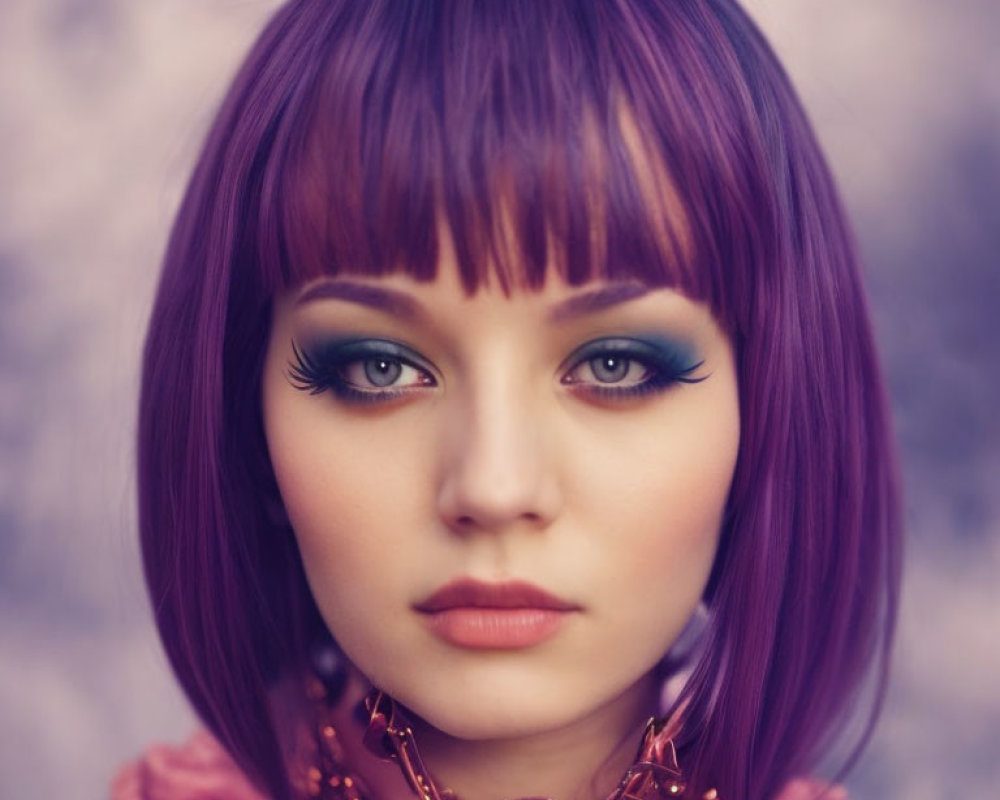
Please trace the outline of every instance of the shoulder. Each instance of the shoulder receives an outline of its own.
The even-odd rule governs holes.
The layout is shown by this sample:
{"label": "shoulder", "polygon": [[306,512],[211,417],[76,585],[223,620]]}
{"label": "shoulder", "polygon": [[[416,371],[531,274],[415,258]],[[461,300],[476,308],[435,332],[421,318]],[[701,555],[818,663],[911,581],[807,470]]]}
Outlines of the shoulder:
{"label": "shoulder", "polygon": [[254,788],[218,742],[206,731],[198,731],[180,746],[156,745],[148,748],[140,758],[122,768],[112,781],[109,800],[239,800],[266,800],[263,796]]}

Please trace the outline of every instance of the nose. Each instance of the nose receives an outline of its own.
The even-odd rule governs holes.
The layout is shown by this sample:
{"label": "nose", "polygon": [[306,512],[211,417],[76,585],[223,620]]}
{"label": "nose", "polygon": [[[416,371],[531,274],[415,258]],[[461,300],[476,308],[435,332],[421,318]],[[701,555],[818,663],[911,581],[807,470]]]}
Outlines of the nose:
{"label": "nose", "polygon": [[563,502],[558,473],[549,445],[552,437],[546,434],[546,420],[537,403],[508,384],[471,394],[449,417],[445,439],[445,464],[438,494],[438,508],[441,517],[455,533],[470,534],[478,531],[499,532],[520,526],[542,531],[558,516]]}

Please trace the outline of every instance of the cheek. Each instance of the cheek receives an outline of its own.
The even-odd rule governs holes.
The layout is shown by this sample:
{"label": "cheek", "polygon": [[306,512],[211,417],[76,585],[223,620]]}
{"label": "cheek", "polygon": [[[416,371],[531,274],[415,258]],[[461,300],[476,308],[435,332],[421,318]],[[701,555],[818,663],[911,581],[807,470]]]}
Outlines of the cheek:
{"label": "cheek", "polygon": [[412,549],[418,532],[426,528],[428,500],[414,476],[425,475],[433,426],[420,423],[406,407],[385,415],[361,414],[345,409],[330,398],[290,390],[282,374],[271,372],[264,390],[264,418],[270,456],[284,504],[299,547],[310,589],[325,620],[352,658],[380,663],[386,655],[376,651],[381,640],[369,634],[398,616],[398,608],[413,601],[407,579],[418,566],[419,551]]}
{"label": "cheek", "polygon": [[372,465],[372,456],[348,432],[357,428],[315,420],[310,435],[309,426],[298,425],[304,418],[286,414],[272,420],[268,435],[273,466],[288,516],[295,534],[310,589],[324,620],[353,660],[380,662],[385,655],[371,650],[377,642],[368,634],[383,619],[392,619],[384,586],[395,571],[401,548],[388,538],[400,521],[389,510],[399,507],[401,486],[395,469]]}
{"label": "cheek", "polygon": [[740,437],[738,410],[734,386],[721,385],[712,394],[679,396],[677,403],[636,424],[605,430],[596,436],[593,429],[580,432],[587,451],[579,461],[587,467],[577,475],[580,497],[589,497],[588,512],[606,518],[621,517],[621,534],[639,549],[672,549],[675,545],[715,539],[733,475]]}
{"label": "cheek", "polygon": [[715,558],[722,519],[737,458],[740,430],[735,380],[717,372],[718,381],[712,392],[678,394],[676,403],[645,422],[640,431],[616,429],[586,459],[592,468],[580,473],[580,497],[590,498],[579,519],[590,519],[599,561],[607,566],[600,581],[607,596],[618,599],[612,604],[624,638],[633,642],[640,637],[655,640],[664,650],[668,648],[701,598]]}
{"label": "cheek", "polygon": [[[413,475],[420,473],[419,449],[411,438],[400,437],[384,428],[370,428],[340,418],[327,407],[326,419],[287,415],[275,420],[268,434],[271,456],[281,493],[308,570],[332,584],[381,559],[391,558],[399,551],[400,537],[404,536],[408,517],[418,513],[419,499],[415,496]],[[312,569],[318,562],[322,569]]]}
{"label": "cheek", "polygon": [[735,463],[739,436],[737,427],[693,426],[680,431],[671,429],[662,447],[649,454],[648,466],[636,488],[632,502],[635,520],[634,529],[645,534],[634,546],[662,565],[664,560],[680,564],[688,564],[698,573],[707,572],[715,553],[723,511],[727,500]]}

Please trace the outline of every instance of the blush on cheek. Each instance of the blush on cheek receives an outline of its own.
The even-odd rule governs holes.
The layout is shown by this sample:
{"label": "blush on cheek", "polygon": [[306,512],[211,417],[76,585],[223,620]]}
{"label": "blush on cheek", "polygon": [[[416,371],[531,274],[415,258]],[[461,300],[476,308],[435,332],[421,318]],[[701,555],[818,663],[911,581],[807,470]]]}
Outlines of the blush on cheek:
{"label": "blush on cheek", "polygon": [[665,582],[673,587],[672,596],[700,597],[714,560],[735,458],[735,449],[728,443],[705,459],[704,451],[687,459],[685,463],[675,463],[655,480],[651,480],[629,500],[637,512],[632,518],[632,533],[618,546],[628,546],[632,551],[633,579],[641,585],[661,585]]}
{"label": "blush on cheek", "polygon": [[620,580],[631,580],[638,586],[650,587],[670,587],[671,595],[700,597],[715,557],[718,539],[717,528],[709,523],[696,530],[689,526],[682,531],[671,530],[672,523],[666,520],[659,533],[654,532],[643,541],[634,544],[633,572],[631,576],[620,576]]}

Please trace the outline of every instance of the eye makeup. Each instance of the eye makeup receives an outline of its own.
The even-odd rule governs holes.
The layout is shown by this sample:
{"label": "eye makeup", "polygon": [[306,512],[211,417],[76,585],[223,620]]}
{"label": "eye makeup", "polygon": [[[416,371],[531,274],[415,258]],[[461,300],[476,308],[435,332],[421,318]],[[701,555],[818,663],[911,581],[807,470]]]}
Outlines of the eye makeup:
{"label": "eye makeup", "polygon": [[[561,382],[581,392],[607,400],[628,399],[661,392],[676,384],[692,384],[704,381],[707,375],[698,376],[694,374],[705,362],[697,356],[693,346],[684,341],[652,334],[640,337],[611,337],[596,339],[582,345],[564,362],[570,367]],[[595,380],[585,380],[579,375],[580,371],[589,371]],[[637,381],[633,366],[642,370]]]}
{"label": "eye makeup", "polygon": [[384,402],[400,397],[413,389],[438,385],[430,371],[414,351],[396,342],[374,338],[348,338],[344,339],[325,339],[310,343],[302,348],[292,341],[293,358],[288,371],[289,380],[295,388],[315,394],[329,390],[344,402],[356,404]]}
{"label": "eye makeup", "polygon": [[[301,347],[292,341],[293,360],[289,363],[288,378],[295,388],[315,395],[330,390],[339,400],[349,404],[390,402],[418,389],[438,386],[427,361],[410,348],[390,340],[349,337],[316,340]],[[560,383],[571,388],[573,392],[609,401],[631,399],[664,391],[677,384],[695,384],[708,377],[694,374],[703,364],[692,345],[682,340],[652,334],[639,337],[625,336],[596,338],[578,347],[559,367]]]}

